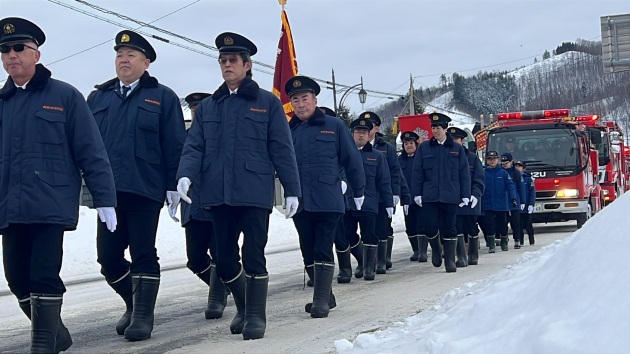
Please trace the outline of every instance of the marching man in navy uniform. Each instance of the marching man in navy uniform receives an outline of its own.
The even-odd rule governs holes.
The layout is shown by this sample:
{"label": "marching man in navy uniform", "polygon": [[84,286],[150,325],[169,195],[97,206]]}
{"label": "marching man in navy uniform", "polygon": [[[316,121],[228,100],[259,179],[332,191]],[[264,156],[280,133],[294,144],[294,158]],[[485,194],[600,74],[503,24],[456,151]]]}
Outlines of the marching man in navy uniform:
{"label": "marching man in navy uniform", "polygon": [[[463,130],[456,127],[449,127],[448,131],[455,142],[463,146],[465,152],[467,157],[470,171],[471,181],[471,193],[470,204],[457,208],[457,221],[456,219],[457,230],[456,267],[466,267],[468,264],[473,265],[478,265],[478,241],[479,229],[477,225],[478,216],[481,215],[481,201],[485,187],[485,177],[483,168],[477,155],[469,151],[464,145],[464,140],[469,135]],[[469,246],[467,254],[465,248],[465,243]]]}
{"label": "marching man in navy uniform", "polygon": [[[268,237],[269,216],[273,208],[274,196],[274,170],[283,184],[286,200],[286,218],[291,217],[297,212],[301,191],[298,170],[291,134],[282,105],[276,96],[260,88],[252,78],[252,56],[256,54],[257,48],[250,40],[238,34],[226,32],[217,36],[215,43],[219,51],[219,65],[225,82],[207,99],[203,100],[196,110],[195,116],[184,147],[178,172],[178,192],[185,202],[191,203],[191,196],[187,194],[194,178],[200,174],[200,206],[209,210],[213,219],[213,231],[217,246],[217,273],[232,294],[238,311],[230,326],[231,334],[242,334],[244,340],[264,338],[266,326],[266,304],[269,279],[264,252]],[[238,240],[243,232],[242,261],[241,267]]]}
{"label": "marching man in navy uniform", "polygon": [[[299,172],[302,195],[298,212],[292,217],[299,236],[300,246],[306,270],[314,284],[313,301],[307,310],[315,318],[327,317],[331,307],[336,305],[332,291],[332,281],[335,269],[334,256],[332,250],[336,228],[345,211],[345,207],[339,170],[343,169],[356,198],[362,198],[365,182],[361,157],[347,128],[341,120],[326,115],[317,106],[317,96],[320,91],[319,85],[313,80],[304,76],[296,76],[286,82],[285,91],[290,98],[295,113],[289,123],[291,129]],[[350,260],[348,246],[346,259],[338,261]]]}
{"label": "marching man in navy uniform", "polygon": [[373,149],[369,141],[369,132],[374,128],[371,120],[367,118],[357,118],[350,126],[355,144],[360,151],[365,177],[365,187],[364,202],[354,196],[352,188],[348,189],[346,197],[348,209],[344,217],[344,228],[348,245],[354,245],[359,244],[357,229],[357,223],[360,227],[360,235],[363,251],[361,273],[358,268],[354,276],[358,278],[362,277],[368,281],[375,279],[376,256],[379,240],[376,231],[376,225],[379,201],[383,199],[387,214],[391,219],[394,209],[389,170],[385,156],[377,150]]}
{"label": "marching man in navy uniform", "polygon": [[[401,138],[403,145],[403,150],[398,158],[401,167],[402,175],[409,185],[413,180],[412,173],[413,161],[419,142],[418,144],[419,135],[412,131],[406,131],[401,133]],[[420,244],[421,230],[418,230],[421,224],[420,217],[421,209],[416,203],[411,203],[405,216],[405,221],[406,231],[413,253],[410,257],[410,261],[418,261],[420,256]],[[423,241],[426,242],[426,238],[422,235]]]}
{"label": "marching man in navy uniform", "polygon": [[424,216],[426,220],[426,233],[432,248],[432,262],[435,267],[440,267],[442,262],[440,248],[440,236],[444,244],[444,264],[447,272],[456,272],[455,257],[455,251],[457,239],[456,220],[457,206],[462,207],[468,205],[471,199],[471,179],[466,152],[462,146],[454,142],[452,136],[446,131],[451,118],[441,113],[431,113],[430,118],[433,137],[429,140],[422,143],[416,152],[417,156],[414,158],[412,190],[416,204],[424,208]]}
{"label": "marching man in navy uniform", "polygon": [[73,343],[68,330],[63,324],[60,315],[65,287],[59,275],[62,265],[64,231],[76,230],[79,214],[79,195],[83,176],[91,193],[99,217],[109,230],[115,231],[117,223],[115,211],[116,197],[111,165],[97,126],[81,93],[69,84],[51,78],[51,72],[38,62],[41,54],[39,47],[45,43],[45,34],[36,24],[21,18],[5,18],[0,21],[0,55],[3,65],[9,76],[0,92],[0,167],[0,228],[5,276],[10,290],[17,298],[21,309],[31,321],[31,353],[56,353],[67,350]]}
{"label": "marching man in navy uniform", "polygon": [[[110,159],[114,175],[118,205],[116,209],[119,225],[115,233],[108,230],[104,223],[99,223],[97,230],[97,253],[102,272],[108,284],[122,297],[126,305],[126,311],[116,326],[117,333],[132,341],[149,339],[153,328],[154,309],[160,281],[160,268],[155,244],[160,212],[167,200],[169,214],[174,217],[180,199],[176,191],[176,173],[186,135],[184,119],[179,98],[172,90],[161,84],[145,70],[156,60],[156,53],[150,43],[140,35],[132,31],[124,30],[116,35],[114,49],[116,53],[115,66],[117,77],[97,86],[86,100],[94,115]],[[124,251],[129,248],[131,263],[124,258]]]}
{"label": "marching man in navy uniform", "polygon": [[[216,243],[213,236],[213,230],[212,219],[209,211],[200,207],[200,181],[197,177],[192,183],[193,187],[188,191],[192,196],[193,204],[181,203],[181,222],[185,230],[186,239],[187,267],[200,279],[209,286],[208,300],[205,312],[205,319],[216,319],[221,318],[227,303],[228,291],[216,273]],[[190,93],[185,99],[189,106],[193,121],[197,105],[204,99],[212,95],[208,93]]]}
{"label": "marching man in navy uniform", "polygon": [[[391,181],[391,187],[393,195],[393,205],[395,206],[400,203],[401,189],[401,171],[395,148],[383,139],[383,135],[379,132],[381,121],[380,117],[374,112],[364,112],[358,117],[371,120],[374,126],[370,133],[370,142],[373,148],[381,152],[385,155],[390,173]],[[391,261],[391,257],[393,245],[393,229],[391,225],[392,219],[386,209],[389,202],[382,197],[379,206],[376,225],[376,233],[379,239],[376,268],[377,274],[386,274],[386,269],[390,269],[392,265]]]}

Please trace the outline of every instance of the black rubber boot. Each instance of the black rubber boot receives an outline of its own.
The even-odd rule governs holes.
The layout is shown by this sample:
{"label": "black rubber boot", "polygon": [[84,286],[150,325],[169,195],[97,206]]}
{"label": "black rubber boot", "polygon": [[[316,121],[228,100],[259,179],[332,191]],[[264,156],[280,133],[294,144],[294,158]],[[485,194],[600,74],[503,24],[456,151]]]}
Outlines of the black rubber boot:
{"label": "black rubber boot", "polygon": [[502,236],[504,235],[500,236],[500,246],[503,252],[504,251],[508,251],[509,247],[508,246],[508,236]]}
{"label": "black rubber boot", "polygon": [[377,249],[376,262],[376,274],[386,274],[386,266],[387,248],[388,241],[386,239],[379,241]]}
{"label": "black rubber boot", "polygon": [[334,263],[319,262],[315,262],[314,281],[313,304],[310,312],[312,318],[323,318],[328,317],[329,311],[330,311],[329,302],[332,295],[332,281],[334,274],[335,267]]}
{"label": "black rubber boot", "polygon": [[514,240],[514,249],[520,249],[521,247],[521,245],[520,240]]}
{"label": "black rubber boot", "polygon": [[428,240],[426,236],[427,235],[419,235],[418,238],[418,245],[419,249],[418,262],[427,262],[428,260],[427,252],[428,248]]}
{"label": "black rubber boot", "polygon": [[430,242],[432,253],[432,263],[434,267],[441,267],[442,263],[442,251],[440,242],[439,233],[437,234],[431,238],[427,237],[429,244]]}
{"label": "black rubber boot", "polygon": [[30,297],[29,297],[22,299],[18,300],[18,301],[20,308],[23,312],[28,318],[30,321],[31,319],[31,304]]}
{"label": "black rubber boot", "polygon": [[125,329],[124,334],[125,339],[132,341],[137,341],[149,339],[153,328],[154,318],[154,312],[156,300],[160,282],[160,274],[147,274],[141,273],[139,274],[132,274],[133,302],[133,310],[129,326]]}
{"label": "black rubber boot", "polygon": [[467,267],[468,263],[465,247],[464,235],[459,235],[457,236],[456,247],[456,258],[457,258],[455,263],[456,267],[460,268]]}
{"label": "black rubber boot", "polygon": [[[328,305],[329,309],[335,308],[336,306],[336,300],[333,293],[332,292],[332,288],[331,288],[329,300]],[[311,278],[315,279],[315,271],[314,266],[312,266],[307,268],[307,272]],[[310,302],[305,305],[305,312],[310,313],[312,308],[313,304],[314,303]]]}
{"label": "black rubber boot", "polygon": [[227,304],[228,290],[216,273],[216,264],[211,264],[209,272],[210,275],[209,280],[209,288],[208,301],[205,313],[205,319],[218,319],[222,317],[225,308]]}
{"label": "black rubber boot", "polygon": [[349,248],[345,251],[341,252],[337,251],[337,257],[339,265],[339,273],[337,277],[337,282],[341,284],[342,283],[350,283],[352,276],[352,271],[350,255],[350,250]]}
{"label": "black rubber boot", "polygon": [[247,340],[263,339],[266,328],[266,304],[269,278],[267,274],[257,275],[248,275],[246,277],[246,290],[245,319],[242,331],[243,339]]}
{"label": "black rubber boot", "polygon": [[309,267],[312,269],[313,265],[309,265],[309,266],[305,266],[306,273],[310,276],[309,277],[306,283],[307,286],[309,287],[313,287],[314,285],[313,276],[313,272],[311,271],[309,274],[308,267]]}
{"label": "black rubber boot", "polygon": [[60,315],[62,303],[62,295],[56,294],[31,294],[30,302],[31,308],[31,353],[57,353],[67,350],[73,343],[70,335],[67,329],[63,324]]}
{"label": "black rubber boot", "polygon": [[468,264],[471,265],[478,265],[479,245],[479,240],[478,236],[470,236],[469,239],[468,260]]}
{"label": "black rubber boot", "polygon": [[443,238],[444,250],[444,261],[445,269],[447,273],[456,272],[457,268],[455,262],[455,257],[457,241],[457,238]]}
{"label": "black rubber boot", "polygon": [[375,270],[378,245],[373,245],[363,244],[363,266],[364,272],[363,277],[365,281],[370,281],[375,279]]}
{"label": "black rubber boot", "polygon": [[529,245],[534,245],[535,243],[535,239],[534,235],[528,235],[529,239]]}
{"label": "black rubber boot", "polygon": [[419,261],[418,260],[419,254],[419,240],[418,235],[413,235],[415,236],[408,236],[408,239],[412,248],[413,252],[413,253],[410,257],[410,261],[415,262]]}
{"label": "black rubber boot", "polygon": [[240,334],[242,333],[245,320],[246,287],[245,276],[242,269],[238,276],[231,280],[224,283],[231,293],[237,310],[237,312],[230,324],[230,330],[232,334]]}
{"label": "black rubber boot", "polygon": [[489,253],[495,253],[495,236],[487,236],[487,240],[489,249]]}
{"label": "black rubber boot", "polygon": [[351,247],[350,251],[357,261],[358,264],[356,269],[354,275],[357,278],[362,278],[364,274],[363,267],[363,255],[364,253],[363,248],[363,244],[360,240],[357,244]]}
{"label": "black rubber boot", "polygon": [[118,335],[124,335],[124,331],[129,325],[131,320],[131,316],[133,311],[132,288],[132,280],[131,275],[128,271],[123,277],[112,282],[108,282],[111,288],[115,290],[123,300],[125,302],[126,310],[125,312],[119,320],[116,325],[116,331]]}
{"label": "black rubber boot", "polygon": [[386,263],[386,268],[387,270],[391,268],[392,268],[392,260],[391,262],[393,248],[394,236],[388,236],[387,240],[387,244]]}

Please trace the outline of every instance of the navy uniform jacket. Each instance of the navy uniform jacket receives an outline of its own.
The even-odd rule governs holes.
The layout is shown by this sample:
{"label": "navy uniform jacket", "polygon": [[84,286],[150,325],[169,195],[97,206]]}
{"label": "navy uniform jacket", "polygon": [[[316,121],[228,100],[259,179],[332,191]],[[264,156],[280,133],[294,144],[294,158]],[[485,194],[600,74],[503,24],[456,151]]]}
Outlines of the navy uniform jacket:
{"label": "navy uniform jacket", "polygon": [[444,144],[440,145],[434,137],[420,144],[415,156],[413,166],[413,182],[411,187],[413,196],[422,196],[422,202],[439,202],[453,204],[460,204],[463,198],[471,198],[471,178],[466,153],[463,147],[453,141],[452,136],[448,132]]}
{"label": "navy uniform jacket", "polygon": [[289,127],[283,108],[278,98],[269,92],[259,88],[258,84],[248,77],[243,81],[235,94],[231,95],[227,86],[224,82],[214,94],[199,104],[182,153],[177,179],[187,176],[190,180],[200,172],[203,182],[201,188],[201,207],[208,207],[221,205],[258,207],[272,210],[274,198],[274,169],[284,188],[285,196],[301,197],[301,191],[297,165]]}
{"label": "navy uniform jacket", "polygon": [[342,120],[325,115],[320,109],[316,108],[313,116],[308,121],[302,122],[296,115],[290,120],[290,125],[299,173],[302,196],[298,211],[303,209],[310,212],[332,212],[345,213],[344,197],[341,193],[341,172],[347,181],[348,188],[352,188],[353,194],[357,197],[364,196],[365,178],[360,154],[347,127]]}
{"label": "navy uniform jacket", "polygon": [[506,170],[510,175],[515,185],[516,193],[517,206],[511,205],[510,210],[521,210],[520,204],[526,204],[527,198],[527,187],[522,175],[520,171],[519,171],[513,166]]}
{"label": "navy uniform jacket", "polygon": [[515,186],[510,175],[506,170],[499,166],[492,168],[488,166],[484,169],[485,181],[485,188],[482,200],[483,210],[500,211],[509,211],[512,206],[512,201],[516,199],[516,195]]}
{"label": "navy uniform jacket", "polygon": [[[368,142],[360,151],[366,182],[364,195],[365,199],[362,205],[361,212],[370,212],[378,215],[379,201],[387,207],[393,207],[393,196],[391,188],[391,180],[386,158],[381,152],[372,148],[372,145]],[[356,206],[353,200],[354,196],[349,187],[346,193],[347,204],[351,210],[356,211]]]}
{"label": "navy uniform jacket", "polygon": [[190,220],[207,221],[212,221],[212,217],[210,212],[201,207],[201,181],[200,174],[199,174],[191,179],[191,186],[188,193],[191,198],[192,204],[183,201],[180,205],[181,218],[181,222],[182,226],[186,226],[186,225]]}
{"label": "navy uniform jacket", "polygon": [[178,96],[170,89],[145,72],[140,79],[137,87],[123,100],[120,91],[119,79],[115,78],[95,87],[95,91],[90,94],[87,100],[98,126],[109,156],[114,176],[117,191],[136,194],[163,203],[166,196],[166,191],[175,191],[177,186],[176,173],[186,135],[182,109]]}
{"label": "navy uniform jacket", "polygon": [[403,149],[402,154],[398,157],[398,161],[401,169],[401,205],[410,205],[413,201],[413,197],[411,194],[411,190],[410,185],[413,180],[412,175],[413,160],[414,160],[413,156],[410,157]]}
{"label": "navy uniform jacket", "polygon": [[82,176],[92,194],[94,207],[116,207],[116,199],[113,175],[106,151],[96,125],[83,96],[71,85],[51,78],[51,72],[39,63],[34,76],[24,89],[17,89],[10,76],[0,91],[0,228],[4,228],[13,223],[43,223],[64,225],[69,231],[75,229],[78,221],[79,202]]}
{"label": "navy uniform jacket", "polygon": [[462,207],[459,207],[457,211],[457,215],[481,215],[481,203],[485,187],[485,177],[482,165],[477,155],[471,152],[465,147],[464,148],[468,161],[471,178],[471,196],[476,197],[478,202],[474,209],[470,204]]}
{"label": "navy uniform jacket", "polygon": [[[381,135],[377,133],[375,137],[374,144],[373,148],[383,153],[386,157],[390,173],[391,179],[391,187],[393,195],[401,196],[401,172],[400,167],[395,149],[392,145],[384,140]],[[383,198],[380,203],[384,202]]]}
{"label": "navy uniform jacket", "polygon": [[524,204],[526,205],[524,210],[527,211],[529,205],[533,206],[535,205],[536,197],[535,183],[534,180],[529,172],[524,172],[523,175],[524,183],[526,187],[526,192],[524,200]]}

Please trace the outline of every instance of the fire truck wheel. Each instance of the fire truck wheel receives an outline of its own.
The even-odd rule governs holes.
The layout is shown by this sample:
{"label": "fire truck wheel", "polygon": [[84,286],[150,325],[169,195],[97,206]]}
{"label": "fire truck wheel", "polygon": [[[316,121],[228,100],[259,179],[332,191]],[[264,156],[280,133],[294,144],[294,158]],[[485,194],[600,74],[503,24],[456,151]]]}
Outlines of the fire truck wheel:
{"label": "fire truck wheel", "polygon": [[590,203],[587,207],[587,212],[578,215],[577,220],[577,229],[580,229],[587,221],[590,218],[591,214],[591,210]]}

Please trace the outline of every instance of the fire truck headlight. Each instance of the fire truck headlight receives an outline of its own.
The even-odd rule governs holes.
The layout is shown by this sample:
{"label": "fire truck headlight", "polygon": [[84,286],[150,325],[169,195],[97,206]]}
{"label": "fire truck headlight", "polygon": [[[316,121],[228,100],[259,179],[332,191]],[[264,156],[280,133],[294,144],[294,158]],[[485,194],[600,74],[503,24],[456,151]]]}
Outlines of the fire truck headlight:
{"label": "fire truck headlight", "polygon": [[557,197],[562,198],[573,198],[578,197],[579,193],[578,189],[562,189],[564,190],[559,190],[557,193]]}

